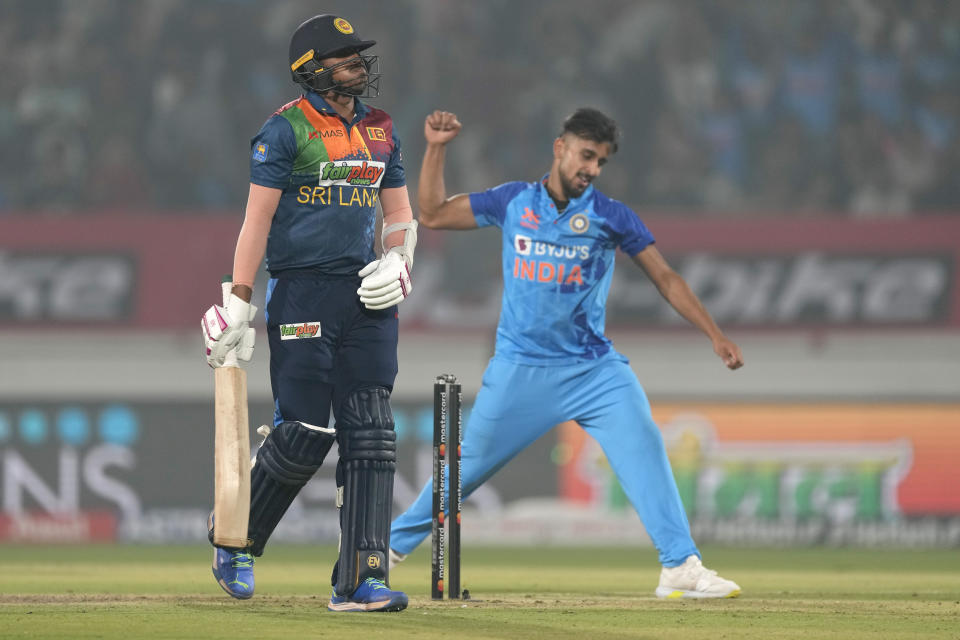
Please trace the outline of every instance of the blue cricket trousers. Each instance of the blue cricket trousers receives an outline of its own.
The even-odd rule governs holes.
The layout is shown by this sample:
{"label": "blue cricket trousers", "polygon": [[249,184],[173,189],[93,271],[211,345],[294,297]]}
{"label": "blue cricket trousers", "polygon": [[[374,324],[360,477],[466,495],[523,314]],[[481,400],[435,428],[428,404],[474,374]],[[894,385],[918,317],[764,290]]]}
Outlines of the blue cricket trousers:
{"label": "blue cricket trousers", "polygon": [[[490,362],[463,434],[461,469],[464,497],[469,495],[523,449],[561,422],[575,420],[599,443],[624,491],[639,515],[665,567],[678,566],[690,555],[700,555],[690,534],[690,529],[666,453],[661,434],[651,415],[649,402],[633,371],[619,354],[612,352],[601,359],[565,366],[533,366],[514,363],[495,357]],[[410,508],[393,521],[390,546],[399,553],[410,553],[431,531],[432,479],[425,486]]]}

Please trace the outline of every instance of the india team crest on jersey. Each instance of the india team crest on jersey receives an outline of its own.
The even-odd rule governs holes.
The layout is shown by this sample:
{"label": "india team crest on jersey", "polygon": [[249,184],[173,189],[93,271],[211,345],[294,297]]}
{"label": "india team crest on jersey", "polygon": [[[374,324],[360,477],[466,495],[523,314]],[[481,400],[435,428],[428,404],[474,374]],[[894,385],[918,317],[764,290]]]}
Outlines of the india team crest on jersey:
{"label": "india team crest on jersey", "polygon": [[584,233],[589,229],[590,223],[588,216],[583,213],[579,213],[573,216],[572,216],[569,223],[570,229],[576,233]]}

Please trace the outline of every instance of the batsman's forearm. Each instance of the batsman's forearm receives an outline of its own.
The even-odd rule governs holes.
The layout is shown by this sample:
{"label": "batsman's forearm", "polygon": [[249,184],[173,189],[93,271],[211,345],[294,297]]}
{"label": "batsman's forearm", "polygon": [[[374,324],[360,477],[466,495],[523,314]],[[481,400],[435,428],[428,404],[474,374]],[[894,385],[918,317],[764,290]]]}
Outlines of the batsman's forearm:
{"label": "batsman's forearm", "polygon": [[[397,223],[409,222],[413,221],[413,212],[410,204],[407,186],[396,188],[385,189],[380,192],[380,197],[383,214],[383,225],[387,226]],[[391,234],[387,237],[383,247],[384,251],[403,244],[405,231],[399,231]]]}
{"label": "batsman's forearm", "polygon": [[233,268],[233,293],[245,301],[249,302],[256,275],[265,254],[268,237],[273,218],[282,194],[282,189],[266,187],[251,183],[247,203],[244,220],[237,242]]}
{"label": "batsman's forearm", "polygon": [[269,221],[265,224],[261,221],[248,217],[244,222],[239,235],[235,253],[233,269],[234,294],[248,302],[252,296],[252,290],[256,275],[265,254],[269,227]]}
{"label": "batsman's forearm", "polygon": [[434,220],[435,216],[447,198],[444,177],[445,153],[446,145],[428,143],[424,155],[419,179],[418,188],[419,219],[422,224],[429,227]]}

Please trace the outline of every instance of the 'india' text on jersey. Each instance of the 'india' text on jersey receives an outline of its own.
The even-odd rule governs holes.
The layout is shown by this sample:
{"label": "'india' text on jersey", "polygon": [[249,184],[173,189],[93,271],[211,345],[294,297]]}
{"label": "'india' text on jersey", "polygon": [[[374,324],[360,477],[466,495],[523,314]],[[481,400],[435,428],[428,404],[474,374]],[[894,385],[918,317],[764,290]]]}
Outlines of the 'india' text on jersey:
{"label": "'india' text on jersey", "polygon": [[636,214],[625,205],[602,194],[591,186],[578,198],[572,200],[560,214],[541,180],[534,183],[510,182],[486,191],[470,194],[470,203],[479,227],[494,225],[502,228],[504,292],[497,333],[496,356],[524,364],[558,365],[597,359],[613,351],[610,340],[604,335],[605,307],[613,272],[616,247],[633,256],[655,241],[653,236]]}

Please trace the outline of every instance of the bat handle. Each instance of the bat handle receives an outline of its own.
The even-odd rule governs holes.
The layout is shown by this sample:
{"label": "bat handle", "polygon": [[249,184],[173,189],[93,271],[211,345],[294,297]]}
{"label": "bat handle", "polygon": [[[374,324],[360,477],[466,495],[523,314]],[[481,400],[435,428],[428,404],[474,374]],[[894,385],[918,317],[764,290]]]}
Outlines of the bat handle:
{"label": "bat handle", "polygon": [[[223,306],[226,307],[228,303],[232,290],[232,278],[230,275],[226,275],[221,278],[221,283]],[[226,355],[224,359],[224,366],[240,367],[236,354],[236,350],[231,350]]]}
{"label": "bat handle", "polygon": [[221,280],[222,297],[223,301],[223,306],[226,307],[230,297],[232,290],[232,277],[228,275],[224,275]]}
{"label": "bat handle", "polygon": [[235,367],[239,368],[239,363],[235,349],[229,350],[224,357],[224,367]]}

